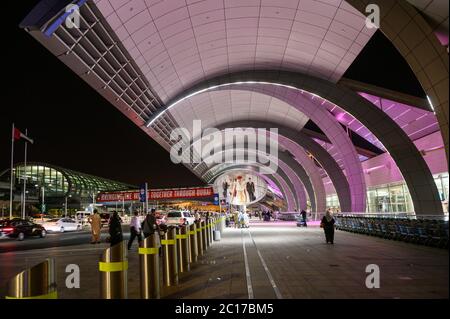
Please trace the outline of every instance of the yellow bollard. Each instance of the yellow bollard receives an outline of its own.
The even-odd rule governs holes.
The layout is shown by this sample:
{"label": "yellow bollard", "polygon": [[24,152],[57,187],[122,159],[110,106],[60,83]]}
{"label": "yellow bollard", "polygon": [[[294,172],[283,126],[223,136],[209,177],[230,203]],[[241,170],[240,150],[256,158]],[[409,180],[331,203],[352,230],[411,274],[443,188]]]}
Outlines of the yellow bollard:
{"label": "yellow bollard", "polygon": [[144,239],[141,244],[138,251],[140,259],[140,279],[141,299],[160,299],[160,279],[159,256],[159,233],[155,233]]}
{"label": "yellow bollard", "polygon": [[209,242],[210,246],[211,246],[213,242],[213,238],[214,224],[214,219],[213,217],[210,221],[209,232],[210,236],[209,237]]}
{"label": "yellow bollard", "polygon": [[178,284],[178,276],[177,255],[176,236],[176,232],[175,227],[169,227],[167,231],[164,235],[162,241],[161,239],[161,244],[163,248],[163,281],[165,286],[169,287]]}
{"label": "yellow bollard", "polygon": [[206,231],[206,223],[205,221],[201,221],[201,231],[202,241],[203,251],[206,251],[208,247]]}
{"label": "yellow bollard", "polygon": [[188,226],[182,226],[177,228],[176,238],[177,240],[177,251],[178,269],[178,273],[182,273],[186,272],[190,270],[189,259],[189,235]]}
{"label": "yellow bollard", "polygon": [[206,221],[205,222],[205,237],[206,247],[208,248],[210,245],[210,220]]}
{"label": "yellow bollard", "polygon": [[32,267],[21,272],[8,281],[6,300],[7,299],[58,299],[57,292],[56,277],[55,262],[53,258],[50,258]]}
{"label": "yellow bollard", "polygon": [[127,292],[127,272],[128,268],[127,249],[126,241],[123,241],[105,250],[100,259],[99,265],[100,279],[101,298],[106,299],[125,299],[128,297]]}
{"label": "yellow bollard", "polygon": [[197,231],[196,233],[197,228],[195,223],[193,223],[193,224],[189,226],[189,261],[191,264],[195,262],[197,262],[198,251],[197,240]]}
{"label": "yellow bollard", "polygon": [[202,229],[202,224],[199,220],[197,223],[196,221],[196,225],[197,243],[197,248],[198,256],[203,256],[203,242]]}

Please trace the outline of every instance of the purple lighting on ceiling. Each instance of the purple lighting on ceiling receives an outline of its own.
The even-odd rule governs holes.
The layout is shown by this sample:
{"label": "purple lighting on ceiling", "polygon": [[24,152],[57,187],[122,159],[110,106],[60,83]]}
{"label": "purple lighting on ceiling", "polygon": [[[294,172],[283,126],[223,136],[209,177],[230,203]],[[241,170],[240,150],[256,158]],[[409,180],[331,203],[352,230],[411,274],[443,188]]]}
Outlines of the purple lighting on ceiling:
{"label": "purple lighting on ceiling", "polygon": [[345,113],[341,112],[343,113],[338,113],[338,115],[336,117],[337,120],[341,122],[345,120]]}
{"label": "purple lighting on ceiling", "polygon": [[[371,102],[379,108],[380,108],[398,124],[413,141],[421,138],[437,131],[439,128],[437,124],[437,119],[433,112],[428,111],[409,105],[403,103],[397,102],[366,93],[359,92],[359,94],[366,99]],[[359,133],[363,136],[364,133]],[[387,104],[390,106],[386,108]]]}
{"label": "purple lighting on ceiling", "polygon": [[273,186],[269,185],[268,185],[268,190],[277,195],[278,197],[283,198],[284,198],[280,190],[274,185]]}
{"label": "purple lighting on ceiling", "polygon": [[[437,119],[433,112],[428,111],[409,105],[386,99],[363,92],[359,92],[360,95],[375,105],[376,107],[381,109],[399,125],[405,132],[414,141],[430,134],[438,130]],[[334,104],[325,105],[338,121],[345,124],[350,129],[385,152],[384,147],[378,139],[357,119]],[[328,149],[328,145],[320,143],[324,146]]]}
{"label": "purple lighting on ceiling", "polygon": [[384,163],[383,165],[380,165],[366,169],[365,168],[365,173],[370,173],[372,171],[385,167]]}

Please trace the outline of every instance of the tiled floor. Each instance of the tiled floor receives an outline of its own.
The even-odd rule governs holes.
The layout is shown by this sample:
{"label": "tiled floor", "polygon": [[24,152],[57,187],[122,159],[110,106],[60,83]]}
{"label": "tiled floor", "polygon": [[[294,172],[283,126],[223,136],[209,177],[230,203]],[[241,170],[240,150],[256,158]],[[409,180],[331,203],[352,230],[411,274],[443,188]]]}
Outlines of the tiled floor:
{"label": "tiled floor", "polygon": [[[253,297],[258,298],[448,298],[448,288],[449,265],[447,250],[420,246],[361,235],[337,231],[334,245],[325,245],[322,231],[319,227],[297,228],[294,224],[286,222],[274,223],[266,223],[254,222],[249,229],[227,229],[223,232],[221,241],[215,242],[201,259],[191,267],[191,271],[180,276],[180,282],[177,287],[162,288],[163,298],[221,298],[228,299]],[[85,245],[38,250],[24,251],[13,254],[0,254],[0,295],[4,296],[6,279],[14,273],[47,257],[55,257],[57,261],[59,293],[60,298],[99,298],[98,256],[106,245],[102,243],[101,247]],[[139,298],[139,260],[135,249],[129,256],[129,298]],[[70,263],[77,263],[81,270],[81,289],[68,289],[64,287],[65,277],[65,266]],[[365,270],[368,264],[377,264],[380,269],[380,289],[368,289],[365,284],[367,274]],[[249,270],[246,274],[246,263]]]}

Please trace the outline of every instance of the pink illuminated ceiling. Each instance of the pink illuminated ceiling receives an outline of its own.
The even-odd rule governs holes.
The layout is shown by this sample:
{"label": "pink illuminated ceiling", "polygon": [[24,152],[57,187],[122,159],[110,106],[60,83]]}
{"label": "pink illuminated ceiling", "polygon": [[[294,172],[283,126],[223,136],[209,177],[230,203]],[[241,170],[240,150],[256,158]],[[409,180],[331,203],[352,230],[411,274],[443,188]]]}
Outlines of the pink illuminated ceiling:
{"label": "pink illuminated ceiling", "polygon": [[[359,94],[371,102],[376,106],[384,111],[390,117],[402,128],[413,142],[423,137],[431,134],[439,130],[437,119],[434,113],[419,108],[369,94],[361,92]],[[369,130],[350,114],[346,112],[336,105],[324,100],[316,98],[316,103],[326,107],[335,117],[339,122],[368,141],[385,152],[384,146],[378,140]],[[313,139],[331,154],[343,170],[343,165],[339,149],[333,145],[317,138]],[[369,158],[359,153],[359,157],[362,162]],[[322,177],[327,176],[322,168],[321,173]]]}
{"label": "pink illuminated ceiling", "polygon": [[[412,141],[416,140],[435,132],[439,130],[439,126],[435,114],[431,112],[398,102],[361,92],[359,94],[371,102],[376,106],[381,109],[390,117],[402,128]],[[319,104],[327,108],[335,117],[339,122],[368,141],[382,150],[385,151],[384,147],[372,133],[354,117],[350,114],[343,110],[339,106],[324,100],[318,99]],[[327,149],[332,148],[330,144],[321,142]],[[368,158],[362,157],[363,161]]]}
{"label": "pink illuminated ceiling", "polygon": [[287,1],[271,0],[168,0],[162,1],[152,0],[93,0],[98,8],[164,103],[194,84],[211,76],[247,69],[278,69],[302,72],[334,82],[338,81],[376,31],[365,27],[365,16],[342,0],[317,1],[313,0],[291,0]]}
{"label": "pink illuminated ceiling", "polygon": [[[408,105],[379,97],[365,93],[358,93],[381,109],[399,125],[403,129],[410,139],[414,141],[439,130],[437,119],[434,113]],[[331,107],[330,110],[342,124],[346,125],[354,132],[358,134],[379,148],[385,151],[384,147],[372,133],[357,120],[355,118],[338,107]]]}

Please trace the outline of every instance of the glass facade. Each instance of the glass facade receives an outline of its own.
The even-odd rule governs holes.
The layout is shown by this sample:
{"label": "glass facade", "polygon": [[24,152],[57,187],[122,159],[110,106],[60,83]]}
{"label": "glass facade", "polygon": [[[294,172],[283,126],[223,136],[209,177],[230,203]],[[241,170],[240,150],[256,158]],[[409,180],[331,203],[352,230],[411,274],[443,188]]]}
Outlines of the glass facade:
{"label": "glass facade", "polygon": [[[27,181],[27,190],[29,191],[35,188],[40,188],[45,187],[46,196],[64,196],[69,195],[81,197],[88,197],[100,191],[109,191],[124,190],[134,188],[134,186],[74,171],[62,168],[52,166],[35,164],[26,165],[28,166],[19,165],[14,168],[14,177],[16,185],[22,184],[25,177]],[[9,170],[3,174],[9,175]]]}
{"label": "glass facade", "polygon": [[[374,187],[369,187],[367,193],[367,207],[366,212],[369,213],[392,212],[396,213],[407,212],[414,212],[412,201],[407,186],[405,182],[400,182],[398,183],[393,183],[385,185],[381,185]],[[438,189],[443,206],[444,212],[448,214],[449,182],[449,173],[443,173],[433,176]],[[336,194],[331,194],[326,196],[326,202],[327,208],[331,208],[335,210],[339,208],[339,202]]]}
{"label": "glass facade", "polygon": [[333,194],[326,197],[326,206],[327,208],[331,208],[334,211],[336,211],[336,209],[340,208],[339,200],[337,195],[335,194]]}
{"label": "glass facade", "polygon": [[[71,197],[71,202],[76,202],[81,207],[86,205],[92,202],[93,196],[96,196],[98,192],[107,191],[118,191],[131,189],[135,189],[136,186],[118,182],[103,178],[58,167],[51,165],[39,163],[29,163],[26,167],[21,164],[16,165],[13,170],[14,193],[19,196],[22,192],[25,179],[26,181],[26,191],[29,202],[36,200],[41,200],[44,194],[47,203],[51,206],[59,206],[62,198]],[[9,182],[10,178],[10,170],[6,170],[0,174],[0,181]]]}

